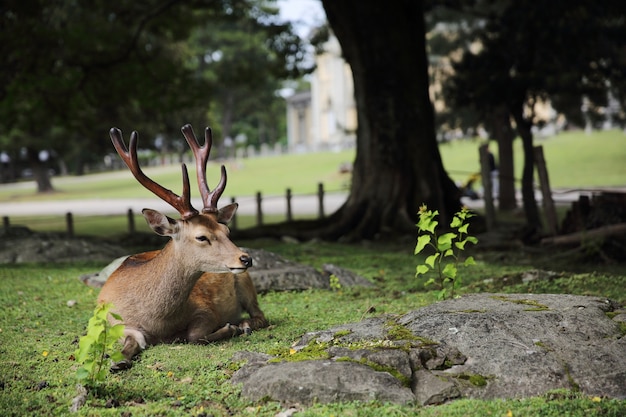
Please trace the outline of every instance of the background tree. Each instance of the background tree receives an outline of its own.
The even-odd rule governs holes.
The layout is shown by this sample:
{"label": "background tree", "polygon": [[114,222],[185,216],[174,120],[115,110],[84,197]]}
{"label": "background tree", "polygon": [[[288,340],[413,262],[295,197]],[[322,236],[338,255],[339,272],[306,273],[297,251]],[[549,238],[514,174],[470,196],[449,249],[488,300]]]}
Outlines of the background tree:
{"label": "background tree", "polygon": [[[476,106],[482,113],[492,112],[496,125],[505,131],[501,138],[514,137],[508,131],[511,118],[525,150],[522,183],[523,204],[528,226],[534,233],[540,229],[541,221],[535,200],[533,183],[534,173],[533,138],[532,128],[539,122],[535,105],[539,102],[550,102],[571,121],[581,120],[581,105],[584,96],[594,107],[605,107],[609,90],[624,103],[624,98],[618,86],[623,86],[625,54],[621,40],[626,35],[623,20],[626,10],[626,5],[621,2],[594,3],[583,0],[566,1],[562,0],[540,3],[528,0],[514,1],[495,0],[482,3],[487,10],[484,29],[478,32],[475,40],[483,47],[477,52],[465,51],[463,58],[455,67],[456,72],[453,88],[457,104]],[[501,140],[501,145],[510,146],[508,142]]]}
{"label": "background tree", "polygon": [[420,205],[425,204],[440,211],[441,221],[446,223],[460,207],[458,189],[443,168],[435,135],[433,108],[429,96],[428,60],[426,55],[424,14],[421,1],[405,0],[395,2],[393,6],[376,1],[322,1],[331,28],[340,42],[344,56],[352,69],[358,121],[356,154],[349,197],[341,208],[326,219],[281,226],[264,227],[256,231],[262,234],[289,234],[304,238],[317,237],[347,240],[369,239],[389,233],[415,233],[415,226]]}
{"label": "background tree", "polygon": [[[22,148],[30,157],[39,192],[50,191],[52,185],[38,157],[40,150],[52,150],[61,160],[70,161],[69,170],[79,173],[86,162],[95,161],[111,149],[107,133],[113,124],[126,131],[139,130],[144,138],[153,138],[158,134],[180,137],[181,120],[207,125],[208,106],[220,83],[198,71],[198,62],[192,59],[188,41],[192,28],[244,22],[251,37],[271,51],[272,65],[258,66],[258,79],[279,68],[282,76],[286,71],[280,67],[288,62],[294,74],[302,57],[298,42],[292,35],[290,26],[276,23],[276,8],[263,6],[269,2],[253,2],[246,0],[199,2],[185,2],[174,0],[120,1],[8,0],[0,7],[0,52],[5,60],[0,70],[3,82],[0,86],[0,149],[7,150],[16,158]],[[239,68],[249,64],[244,60],[231,59],[233,72],[241,73]],[[247,90],[254,97],[255,90]]]}

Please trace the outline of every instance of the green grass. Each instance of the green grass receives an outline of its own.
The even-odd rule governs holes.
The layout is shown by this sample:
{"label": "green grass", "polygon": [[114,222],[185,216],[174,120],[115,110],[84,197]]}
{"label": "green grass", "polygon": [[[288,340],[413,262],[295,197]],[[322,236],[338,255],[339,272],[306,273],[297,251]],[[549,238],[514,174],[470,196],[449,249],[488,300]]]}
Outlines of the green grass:
{"label": "green grass", "polygon": [[[147,349],[131,370],[110,376],[105,384],[91,396],[77,415],[104,416],[122,415],[145,416],[161,415],[174,416],[204,415],[223,416],[275,416],[283,407],[274,401],[254,403],[241,398],[239,388],[231,386],[228,380],[239,364],[231,362],[232,354],[242,350],[269,352],[287,349],[305,333],[386,313],[402,313],[433,303],[437,292],[422,285],[429,277],[414,278],[415,267],[419,260],[413,254],[414,242],[387,244],[350,245],[325,243],[286,244],[271,240],[237,242],[244,246],[269,250],[290,259],[320,268],[326,262],[353,270],[376,284],[374,288],[342,288],[338,291],[315,290],[264,294],[259,296],[259,301],[271,324],[270,328],[257,331],[250,336],[204,346],[180,345],[160,345]],[[0,407],[5,416],[40,415],[65,415],[75,392],[75,363],[72,356],[94,307],[97,291],[83,285],[77,278],[82,274],[99,270],[104,265],[95,263],[80,264],[4,265],[0,268]],[[459,293],[482,291],[519,292],[558,292],[596,295],[626,302],[626,268],[622,265],[573,264],[569,262],[560,265],[548,260],[542,264],[537,258],[518,252],[493,254],[476,250],[477,266],[461,270],[464,285]],[[542,396],[524,399],[484,401],[466,399],[440,406],[424,408],[375,403],[354,403],[319,405],[305,408],[299,415],[308,416],[394,416],[506,416],[510,411],[513,416],[618,416],[626,414],[626,401],[595,398],[567,391],[557,391]],[[503,279],[532,268],[548,268],[562,272],[554,279],[534,283],[529,287]],[[105,408],[110,397],[120,402],[116,408]],[[68,307],[68,300],[78,301],[74,306]]]}
{"label": "green grass", "polygon": [[[535,146],[542,146],[549,174],[551,188],[586,188],[616,186],[626,186],[626,134],[617,130],[610,131],[600,131],[589,134],[580,131],[563,133],[546,139],[535,139]],[[440,150],[445,168],[455,181],[463,182],[472,173],[479,172],[480,168],[478,160],[478,147],[483,142],[476,140],[461,140],[441,145]],[[516,181],[516,188],[520,187],[523,165],[523,155],[521,142],[518,138],[514,143],[514,169]],[[493,153],[497,156],[497,147],[494,143],[490,147]]]}
{"label": "green grass", "polygon": [[[335,153],[316,153],[253,158],[227,163],[228,185],[224,198],[253,196],[259,191],[268,196],[283,196],[287,188],[291,188],[294,194],[316,194],[318,183],[323,183],[327,191],[347,190],[350,179],[348,174],[339,174],[339,166],[354,159],[353,150]],[[536,145],[543,145],[552,188],[584,188],[603,186],[626,186],[626,135],[619,130],[595,132],[590,135],[580,132],[563,133],[548,139],[536,140]],[[130,173],[124,170],[110,173],[95,174],[82,177],[61,177],[52,179],[58,191],[52,194],[36,195],[33,183],[9,184],[0,185],[0,203],[7,201],[33,201],[91,199],[98,198],[107,199],[141,197],[154,198],[152,194],[138,185]],[[453,179],[463,181],[472,173],[479,171],[478,148],[481,142],[476,140],[461,140],[441,145],[440,150],[445,167]],[[145,169],[146,173],[158,182],[178,193],[182,189],[180,167],[174,165],[162,167],[149,167]],[[523,166],[522,161],[521,141],[515,140],[515,178],[520,179]],[[219,166],[212,161],[207,168],[207,176],[210,186],[216,184],[219,177]],[[193,179],[195,172],[192,166],[189,172]],[[192,194],[197,195],[196,187],[192,187]]]}

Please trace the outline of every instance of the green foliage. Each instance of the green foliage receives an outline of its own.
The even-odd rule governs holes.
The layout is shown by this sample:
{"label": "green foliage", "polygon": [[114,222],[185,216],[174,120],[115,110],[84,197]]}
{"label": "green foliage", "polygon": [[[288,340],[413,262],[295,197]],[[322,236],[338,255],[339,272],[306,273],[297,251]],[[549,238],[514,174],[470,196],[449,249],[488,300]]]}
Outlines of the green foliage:
{"label": "green foliage", "polygon": [[106,378],[112,361],[115,362],[122,360],[124,357],[120,351],[115,349],[116,342],[123,336],[124,324],[119,324],[111,325],[107,318],[110,314],[115,320],[121,320],[120,316],[110,311],[113,304],[99,304],[94,310],[93,316],[90,319],[87,328],[87,334],[81,337],[79,343],[79,347],[75,352],[75,358],[81,365],[77,370],[77,377],[80,381],[84,381],[86,385],[92,386],[99,382],[103,382]]}
{"label": "green foliage", "polygon": [[[437,282],[440,288],[438,299],[445,299],[448,294],[454,298],[454,291],[460,287],[461,280],[457,273],[460,260],[460,254],[465,250],[468,243],[476,244],[478,239],[468,234],[468,219],[475,216],[465,207],[455,214],[450,225],[451,232],[440,234],[436,233],[439,223],[436,219],[440,212],[428,210],[424,204],[420,209],[418,222],[417,226],[420,232],[414,252],[417,255],[429,247],[433,249],[434,253],[426,257],[424,263],[417,266],[415,275],[419,276],[433,270],[437,273],[437,278],[431,277],[425,284],[430,285]],[[475,264],[473,257],[469,256],[463,261],[463,265],[471,265]],[[449,289],[445,286],[449,283]]]}
{"label": "green foliage", "polygon": [[329,278],[329,283],[331,290],[336,291],[337,291],[341,290],[342,286],[337,276],[333,274],[331,274]]}

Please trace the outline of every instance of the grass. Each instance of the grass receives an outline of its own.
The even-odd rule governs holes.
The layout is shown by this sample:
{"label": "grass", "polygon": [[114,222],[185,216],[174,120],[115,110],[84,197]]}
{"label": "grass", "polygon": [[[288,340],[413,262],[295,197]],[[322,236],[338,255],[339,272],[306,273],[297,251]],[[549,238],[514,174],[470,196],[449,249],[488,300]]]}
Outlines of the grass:
{"label": "grass", "polygon": [[[314,242],[297,245],[265,240],[236,243],[244,246],[262,248],[320,269],[325,262],[353,270],[376,284],[374,288],[342,288],[337,291],[316,290],[264,294],[259,296],[260,303],[271,323],[271,327],[255,332],[250,336],[204,346],[180,345],[161,345],[148,348],[130,371],[110,375],[106,383],[89,396],[87,403],[76,415],[105,416],[119,415],[216,416],[274,416],[284,407],[273,401],[249,402],[240,396],[239,389],[227,381],[240,364],[231,362],[232,354],[242,350],[265,352],[287,349],[305,333],[386,313],[399,314],[433,303],[437,292],[422,285],[427,278],[414,279],[416,258],[413,254],[413,243],[350,245]],[[0,269],[0,406],[6,416],[37,415],[44,416],[65,415],[75,392],[75,363],[72,356],[94,307],[97,291],[83,285],[77,278],[82,274],[99,270],[103,265],[94,263],[79,264],[5,265]],[[466,399],[435,407],[422,407],[374,403],[320,404],[305,408],[299,415],[308,416],[354,415],[363,416],[395,415],[434,416],[532,415],[553,416],[618,416],[626,413],[626,401],[590,397],[569,391],[555,391],[542,396],[524,399],[484,401]],[[603,296],[626,302],[626,267],[618,265],[606,266],[581,264],[573,271],[571,263],[561,266],[547,263],[561,272],[559,276],[528,288],[518,283],[506,284],[506,279],[484,280],[491,277],[509,277],[530,268],[546,266],[531,256],[514,253],[495,254],[476,251],[477,266],[462,270],[464,287],[459,292],[491,291],[512,292],[562,292]],[[108,409],[107,402],[112,398],[120,403]],[[71,307],[67,306],[70,299],[77,302]]]}
{"label": "grass", "polygon": [[[274,416],[284,408],[273,401],[252,403],[240,397],[240,390],[227,382],[239,365],[230,361],[234,353],[241,350],[267,352],[288,348],[305,333],[383,313],[402,313],[435,302],[437,292],[422,285],[430,276],[415,279],[414,242],[390,244],[347,245],[327,243],[290,244],[268,241],[235,242],[243,246],[269,250],[319,269],[326,262],[356,271],[377,285],[373,288],[304,291],[263,294],[259,301],[272,325],[249,336],[207,346],[161,345],[146,350],[132,370],[114,375],[93,395],[77,415],[194,416]],[[66,415],[75,391],[75,363],[71,356],[93,310],[97,293],[77,280],[81,274],[97,271],[105,265],[94,263],[1,266],[0,271],[0,407],[3,415]],[[503,292],[566,293],[602,296],[626,303],[626,268],[621,264],[607,265],[575,263],[559,258],[552,259],[518,251],[499,253],[480,252],[480,242],[475,255],[478,265],[463,271],[463,286],[458,292]],[[626,402],[557,390],[537,398],[485,401],[464,399],[440,406],[424,408],[375,403],[350,403],[310,406],[297,414],[304,416],[406,416],[528,416],[625,416]],[[543,141],[552,186],[573,188],[626,185],[626,136],[617,131],[593,134],[568,133]],[[265,195],[282,195],[288,186],[296,193],[314,193],[318,182],[324,182],[327,190],[343,189],[350,179],[337,173],[338,164],[353,159],[351,152],[332,154],[295,155],[244,160],[243,165],[229,167],[229,193],[240,196],[251,195],[261,189]],[[32,184],[0,185],[0,212],[2,202],[32,200],[98,198],[151,197],[124,171],[77,178],[56,178],[54,182],[61,192],[44,196],[33,195]],[[477,142],[465,141],[440,146],[444,164],[454,178],[461,180],[477,169]],[[102,217],[76,217],[75,233],[111,237],[127,229],[125,215]],[[64,220],[41,216],[11,219],[40,231],[64,229]],[[170,189],[180,190],[179,167],[150,168],[147,172]],[[514,277],[532,267],[558,271],[554,277],[525,284]],[[139,231],[148,231],[142,218],[136,215],[135,223]],[[239,216],[240,228],[253,223],[255,219]],[[114,397],[121,404],[107,409],[107,401]],[[211,165],[208,178],[216,178],[217,166]]]}
{"label": "grass", "polygon": [[[228,185],[224,198],[253,196],[259,191],[268,196],[284,196],[286,188],[291,188],[294,194],[316,194],[318,183],[323,183],[327,191],[347,190],[350,180],[349,175],[339,173],[339,166],[354,159],[354,151],[333,152],[262,157],[227,163]],[[548,139],[536,140],[536,144],[543,146],[552,188],[585,188],[603,186],[626,186],[626,135],[618,130],[596,132],[590,135],[580,132],[563,133]],[[130,173],[126,171],[95,174],[80,177],[61,177],[52,179],[58,192],[39,196],[34,193],[35,187],[32,182],[0,185],[0,202],[19,201],[74,200],[80,199],[154,198],[152,194],[138,185]],[[463,181],[471,174],[479,171],[478,156],[479,140],[460,140],[441,145],[440,150],[445,168],[454,180]],[[180,166],[173,165],[162,167],[149,167],[145,169],[147,174],[166,187],[179,192],[181,187]],[[520,180],[523,167],[521,141],[515,140],[515,177]],[[216,184],[219,177],[219,165],[211,161],[207,169],[207,176],[210,185]],[[190,176],[194,177],[194,169],[190,166]],[[191,193],[197,193],[194,187]]]}
{"label": "grass", "polygon": [[[302,155],[291,155],[246,159],[228,165],[229,181],[223,201],[229,200],[231,196],[250,197],[260,190],[264,196],[284,196],[286,188],[291,188],[294,195],[316,193],[318,183],[323,183],[326,191],[348,190],[349,174],[339,174],[338,169],[341,163],[353,161],[354,155],[351,150],[337,153],[317,153]],[[593,188],[603,186],[626,186],[626,136],[622,131],[598,131],[591,135],[580,132],[567,132],[551,138],[535,141],[543,146],[548,166],[552,188]],[[58,191],[52,194],[38,195],[33,192],[35,186],[31,183],[0,184],[0,216],[3,202],[24,201],[77,200],[84,199],[157,198],[137,183],[127,170],[109,173],[95,174],[79,177],[61,177],[53,180]],[[472,173],[478,171],[478,147],[481,142],[474,140],[462,140],[440,145],[440,150],[445,167],[453,179],[461,183]],[[119,216],[101,216],[75,217],[76,234],[86,229],[94,229],[98,235],[111,236],[127,230],[127,218],[121,212]],[[64,217],[38,216],[16,216],[11,218],[11,223],[26,225],[32,229],[41,232],[66,230]],[[181,189],[180,167],[176,166],[148,167],[145,171],[158,182],[178,193]],[[521,178],[522,162],[521,143],[518,139],[515,143],[515,157],[516,178]],[[207,174],[210,184],[216,183],[219,173],[219,166],[211,161]],[[238,227],[245,228],[257,224],[253,216],[238,216]],[[282,222],[286,217],[277,215],[264,215],[264,223]],[[137,215],[135,222],[137,229],[147,231],[143,218]],[[192,194],[196,195],[196,189],[192,188]]]}

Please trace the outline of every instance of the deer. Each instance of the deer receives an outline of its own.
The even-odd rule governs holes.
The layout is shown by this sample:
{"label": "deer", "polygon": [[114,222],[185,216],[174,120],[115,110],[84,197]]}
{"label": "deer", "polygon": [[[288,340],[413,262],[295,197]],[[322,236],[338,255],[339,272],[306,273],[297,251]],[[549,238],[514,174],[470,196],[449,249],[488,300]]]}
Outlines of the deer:
{"label": "deer", "polygon": [[[258,303],[256,290],[247,270],[253,263],[252,258],[230,241],[228,223],[233,217],[238,207],[237,202],[218,209],[217,204],[225,188],[227,179],[225,166],[221,165],[221,177],[216,187],[210,191],[206,178],[206,167],[213,139],[211,129],[206,127],[204,145],[200,145],[191,126],[187,124],[180,129],[194,154],[198,186],[203,204],[201,212],[191,205],[189,177],[186,165],[182,164],[183,189],[181,197],[149,178],[140,167],[137,155],[138,132],[132,131],[127,149],[120,129],[113,127],[109,133],[115,149],[139,183],[179,212],[181,219],[173,219],[153,209],[143,209],[142,214],[154,233],[171,238],[162,249],[131,255],[111,274],[101,289],[97,299],[97,303],[112,303],[112,312],[120,316],[124,329],[122,353],[124,358],[111,366],[112,372],[130,368],[134,357],[148,346],[164,343],[184,342],[196,344],[206,344],[251,332],[269,325]],[[110,315],[109,321],[113,324],[121,322]],[[243,311],[250,317],[242,321]]]}

